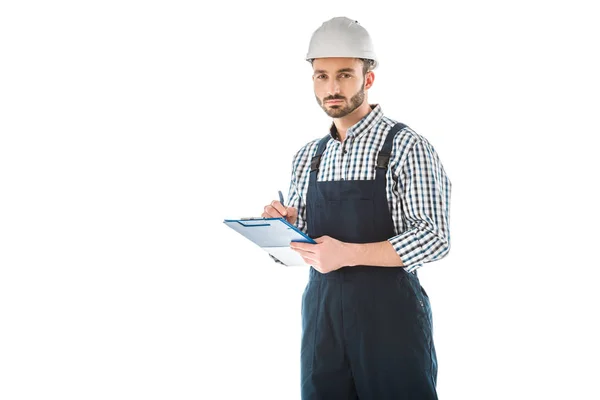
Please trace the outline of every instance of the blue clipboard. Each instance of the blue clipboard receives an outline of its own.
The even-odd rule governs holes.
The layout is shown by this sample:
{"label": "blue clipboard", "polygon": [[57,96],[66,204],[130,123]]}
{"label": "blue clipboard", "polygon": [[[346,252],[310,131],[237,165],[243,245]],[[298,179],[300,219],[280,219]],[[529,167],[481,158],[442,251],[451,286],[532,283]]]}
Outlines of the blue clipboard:
{"label": "blue clipboard", "polygon": [[224,220],[225,224],[260,247],[267,252],[278,261],[287,266],[296,266],[307,265],[303,260],[298,253],[290,248],[290,242],[300,242],[316,244],[314,240],[283,218],[246,218],[242,219],[228,219]]}

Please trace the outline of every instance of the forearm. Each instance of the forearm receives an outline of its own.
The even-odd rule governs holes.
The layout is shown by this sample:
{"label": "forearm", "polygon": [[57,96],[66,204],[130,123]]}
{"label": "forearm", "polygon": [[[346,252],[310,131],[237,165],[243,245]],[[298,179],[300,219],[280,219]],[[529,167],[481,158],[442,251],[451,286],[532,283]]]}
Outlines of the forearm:
{"label": "forearm", "polygon": [[350,243],[345,243],[348,247],[348,261],[347,265],[352,266],[362,265],[369,266],[394,267],[403,266],[402,260],[392,245],[389,241],[362,244]]}

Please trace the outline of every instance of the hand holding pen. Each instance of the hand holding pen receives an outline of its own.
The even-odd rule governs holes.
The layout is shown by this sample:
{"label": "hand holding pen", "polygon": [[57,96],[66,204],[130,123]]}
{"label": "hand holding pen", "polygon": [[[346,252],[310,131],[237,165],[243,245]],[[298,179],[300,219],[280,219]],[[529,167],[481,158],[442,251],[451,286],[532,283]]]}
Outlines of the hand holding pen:
{"label": "hand holding pen", "polygon": [[264,206],[264,211],[261,216],[264,218],[285,218],[289,223],[294,224],[296,223],[298,214],[298,210],[294,207],[286,207],[284,204],[284,200],[283,195],[281,191],[279,191],[279,201],[274,200],[268,205]]}

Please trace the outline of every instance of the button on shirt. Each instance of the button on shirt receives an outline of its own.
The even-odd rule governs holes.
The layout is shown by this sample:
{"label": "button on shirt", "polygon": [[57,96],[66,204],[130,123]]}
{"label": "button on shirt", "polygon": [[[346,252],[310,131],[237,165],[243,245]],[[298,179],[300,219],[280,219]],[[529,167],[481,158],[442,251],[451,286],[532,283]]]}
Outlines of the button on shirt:
{"label": "button on shirt", "polygon": [[[389,209],[392,217],[396,235],[388,239],[400,257],[407,271],[412,272],[426,263],[440,259],[446,255],[450,248],[449,213],[451,183],[435,150],[426,139],[407,127],[397,133],[394,139],[388,170],[386,175],[387,185],[386,191]],[[376,159],[388,132],[398,122],[385,116],[380,105],[371,105],[372,111],[347,131],[346,139],[341,143],[333,123],[329,133],[333,139],[329,141],[322,156],[316,181],[349,180],[375,180]],[[306,202],[310,172],[311,159],[316,153],[320,137],[303,146],[293,157],[292,170],[288,205],[298,208],[298,219],[296,224],[303,232],[307,233],[306,218]]]}

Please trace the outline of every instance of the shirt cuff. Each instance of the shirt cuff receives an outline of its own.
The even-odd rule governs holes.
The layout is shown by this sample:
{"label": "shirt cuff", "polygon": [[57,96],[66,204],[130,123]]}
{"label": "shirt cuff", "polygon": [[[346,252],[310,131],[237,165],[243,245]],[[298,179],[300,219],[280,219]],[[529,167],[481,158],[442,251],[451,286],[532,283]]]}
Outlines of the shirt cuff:
{"label": "shirt cuff", "polygon": [[449,248],[448,242],[439,238],[437,235],[430,231],[413,228],[387,240],[392,244],[397,253],[400,257],[407,271],[411,272],[422,266],[423,263],[433,261],[441,258],[448,252]]}
{"label": "shirt cuff", "polygon": [[282,265],[286,265],[285,264],[275,257],[273,255],[269,254],[270,258],[271,258],[277,263]]}

